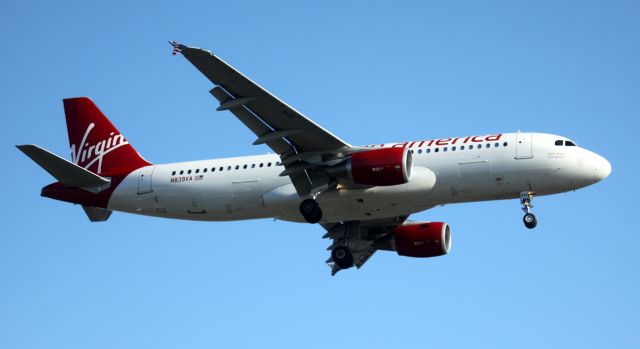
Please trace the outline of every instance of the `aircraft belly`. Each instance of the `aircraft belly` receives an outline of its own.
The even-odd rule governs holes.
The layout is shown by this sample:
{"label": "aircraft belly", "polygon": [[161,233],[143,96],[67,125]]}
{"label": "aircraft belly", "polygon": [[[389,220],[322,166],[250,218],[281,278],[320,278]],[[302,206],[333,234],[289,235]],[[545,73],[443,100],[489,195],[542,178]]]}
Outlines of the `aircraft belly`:
{"label": "aircraft belly", "polygon": [[[319,195],[317,199],[323,211],[323,221],[334,221],[361,220],[392,217],[406,215],[424,210],[429,207],[424,206],[424,198],[429,195],[435,185],[436,179],[435,174],[425,167],[415,166],[411,181],[402,185],[384,186],[356,189],[339,189],[326,191]],[[301,199],[292,184],[287,184],[266,193],[263,197],[264,206],[279,219],[294,221],[304,221],[298,210]]]}
{"label": "aircraft belly", "polygon": [[[374,200],[360,190],[327,191],[317,198],[324,214],[322,221],[330,222],[354,220],[361,220],[399,216],[405,215],[419,211],[408,201],[398,203],[387,197],[379,196]],[[298,222],[304,222],[304,219],[298,211],[301,200],[292,184],[288,184],[266,193],[263,198],[266,207],[276,219]]]}

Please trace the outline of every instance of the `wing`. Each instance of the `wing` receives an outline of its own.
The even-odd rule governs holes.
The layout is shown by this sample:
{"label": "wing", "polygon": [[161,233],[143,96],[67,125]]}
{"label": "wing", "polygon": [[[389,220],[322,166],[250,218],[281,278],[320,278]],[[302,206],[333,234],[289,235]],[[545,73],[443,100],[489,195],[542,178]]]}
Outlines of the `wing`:
{"label": "wing", "polygon": [[[403,224],[409,216],[402,216],[393,218],[365,221],[339,222],[321,225],[328,231],[322,238],[330,238],[334,242],[326,249],[331,251],[340,246],[347,246],[353,257],[353,264],[357,269],[361,268],[380,247],[380,242],[385,241],[392,233],[393,228]],[[326,262],[332,270],[332,276],[343,269],[338,264],[333,261],[333,257],[330,256]]]}
{"label": "wing", "polygon": [[229,110],[258,137],[253,145],[266,144],[281,157],[285,170],[282,174],[290,176],[299,196],[307,195],[315,188],[327,184],[325,179],[315,173],[313,162],[317,163],[328,154],[335,154],[346,149],[351,149],[350,145],[312,121],[302,114],[279,99],[210,52],[199,48],[185,46],[171,41],[175,54],[179,52],[209,79],[215,86],[210,92],[220,103],[218,111]]}

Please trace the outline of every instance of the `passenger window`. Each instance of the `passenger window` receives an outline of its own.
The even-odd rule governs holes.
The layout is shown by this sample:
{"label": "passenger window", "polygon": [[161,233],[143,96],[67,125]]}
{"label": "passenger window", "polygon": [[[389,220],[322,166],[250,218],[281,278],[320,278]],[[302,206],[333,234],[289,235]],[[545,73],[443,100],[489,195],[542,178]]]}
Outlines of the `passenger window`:
{"label": "passenger window", "polygon": [[439,152],[439,148],[435,148],[434,152],[435,150],[435,152]]}
{"label": "passenger window", "polygon": [[571,141],[565,141],[565,145],[568,146],[576,146],[576,144]]}
{"label": "passenger window", "polygon": [[191,174],[192,170],[190,168],[187,172],[187,174]]}
{"label": "passenger window", "polygon": [[263,167],[263,163],[260,163],[259,166],[261,169]]}
{"label": "passenger window", "polygon": [[460,147],[460,150],[464,150],[465,148],[464,144],[463,146]]}
{"label": "passenger window", "polygon": [[448,148],[446,146],[445,148],[444,146],[443,151],[446,152]]}
{"label": "passenger window", "polygon": [[453,151],[457,150],[456,149],[456,146],[454,146],[450,149]]}
{"label": "passenger window", "polygon": [[418,152],[418,154],[422,154],[422,149],[419,149]]}
{"label": "passenger window", "polygon": [[431,151],[431,150],[429,147],[427,150],[426,148],[426,153],[430,153]]}
{"label": "passenger window", "polygon": [[181,176],[184,172],[184,170],[181,170],[180,173]]}
{"label": "passenger window", "polygon": [[237,170],[239,170],[240,166],[238,165],[236,165],[235,168]]}
{"label": "passenger window", "polygon": [[471,149],[469,150],[473,149],[473,145],[469,145],[468,149]]}
{"label": "passenger window", "polygon": [[555,146],[561,146],[563,145],[563,141],[561,140],[556,140],[555,142]]}
{"label": "passenger window", "polygon": [[172,174],[172,176],[175,176],[176,175],[176,171],[173,171]]}
{"label": "passenger window", "polygon": [[245,165],[247,164],[243,165],[243,169],[247,169],[247,165]]}
{"label": "passenger window", "polygon": [[204,168],[203,171],[205,173],[209,170],[206,168]]}
{"label": "passenger window", "polygon": [[508,144],[508,142],[504,142],[503,145],[505,148]]}
{"label": "passenger window", "polygon": [[195,173],[199,173],[200,169],[197,169],[196,168]]}
{"label": "passenger window", "polygon": [[231,170],[232,168],[233,167],[229,166],[228,165],[227,170]]}
{"label": "passenger window", "polygon": [[251,168],[255,168],[255,164],[253,164],[252,163]]}
{"label": "passenger window", "polygon": [[271,167],[271,163],[270,161],[267,165],[267,167]]}
{"label": "passenger window", "polygon": [[488,143],[484,146],[487,148],[490,148],[490,143]]}
{"label": "passenger window", "polygon": [[499,147],[499,143],[496,142],[494,145],[494,147]]}

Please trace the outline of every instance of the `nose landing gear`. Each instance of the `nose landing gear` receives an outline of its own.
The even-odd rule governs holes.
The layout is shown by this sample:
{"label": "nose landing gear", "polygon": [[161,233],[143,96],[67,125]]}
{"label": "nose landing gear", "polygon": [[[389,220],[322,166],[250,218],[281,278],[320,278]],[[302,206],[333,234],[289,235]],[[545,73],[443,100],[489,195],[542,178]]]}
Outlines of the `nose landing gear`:
{"label": "nose landing gear", "polygon": [[523,220],[524,223],[527,228],[532,229],[536,227],[537,225],[537,221],[536,216],[530,213],[528,213],[524,215]]}
{"label": "nose landing gear", "polygon": [[520,201],[522,205],[522,209],[525,213],[523,220],[525,227],[529,229],[534,229],[537,225],[537,220],[535,216],[530,210],[534,207],[531,203],[532,199],[533,199],[534,193],[530,191],[525,192],[520,192]]}

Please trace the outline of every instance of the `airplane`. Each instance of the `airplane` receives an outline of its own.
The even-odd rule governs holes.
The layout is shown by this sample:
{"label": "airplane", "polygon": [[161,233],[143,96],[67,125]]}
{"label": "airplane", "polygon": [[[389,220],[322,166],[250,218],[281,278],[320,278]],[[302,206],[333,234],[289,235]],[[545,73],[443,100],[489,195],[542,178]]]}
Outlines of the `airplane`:
{"label": "airplane", "polygon": [[434,257],[447,254],[451,247],[451,228],[446,222],[409,221],[409,215],[447,204],[520,198],[525,228],[533,229],[538,222],[532,211],[533,196],[557,194],[589,186],[606,178],[611,173],[611,164],[603,157],[580,146],[566,137],[551,134],[526,132],[503,133],[354,146],[326,130],[248,78],[218,57],[206,50],[171,42],[174,55],[181,54],[214,84],[209,93],[219,102],[218,111],[229,111],[256,135],[255,145],[266,144],[275,154],[237,157],[154,165],[143,158],[88,97],[63,99],[71,156],[71,162],[33,144],[16,146],[58,181],[42,188],[41,196],[81,205],[91,222],[107,221],[113,211],[168,218],[204,221],[227,221],[266,218],[321,225],[326,231],[324,238],[332,239],[330,258],[326,261],[334,275],[341,270],[362,267],[376,251],[384,250],[411,257]]}

